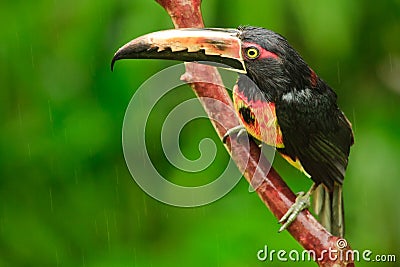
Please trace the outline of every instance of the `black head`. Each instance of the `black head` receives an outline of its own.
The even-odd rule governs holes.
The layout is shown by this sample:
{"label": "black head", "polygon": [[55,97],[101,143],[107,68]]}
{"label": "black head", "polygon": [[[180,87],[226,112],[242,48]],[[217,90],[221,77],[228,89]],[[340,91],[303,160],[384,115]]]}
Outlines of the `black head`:
{"label": "black head", "polygon": [[239,33],[239,37],[242,43],[242,53],[246,68],[247,74],[259,87],[263,91],[269,91],[270,94],[279,94],[295,88],[300,89],[310,85],[313,81],[311,76],[315,75],[298,53],[292,48],[284,37],[270,30],[258,27],[246,26],[238,27]]}

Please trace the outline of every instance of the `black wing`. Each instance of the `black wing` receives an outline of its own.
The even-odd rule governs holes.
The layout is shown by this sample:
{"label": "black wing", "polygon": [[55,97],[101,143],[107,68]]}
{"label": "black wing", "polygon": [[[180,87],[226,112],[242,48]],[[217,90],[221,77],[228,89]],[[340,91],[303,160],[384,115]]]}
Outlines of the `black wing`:
{"label": "black wing", "polygon": [[278,151],[289,156],[294,160],[298,159],[302,165],[304,169],[316,183],[324,183],[331,191],[335,182],[342,184],[347,166],[350,147],[353,143],[353,135],[350,123],[342,112],[337,106],[336,101],[336,95],[327,85],[324,92],[312,89],[293,90],[283,95],[276,106],[276,111],[278,122],[282,132],[285,147]]}

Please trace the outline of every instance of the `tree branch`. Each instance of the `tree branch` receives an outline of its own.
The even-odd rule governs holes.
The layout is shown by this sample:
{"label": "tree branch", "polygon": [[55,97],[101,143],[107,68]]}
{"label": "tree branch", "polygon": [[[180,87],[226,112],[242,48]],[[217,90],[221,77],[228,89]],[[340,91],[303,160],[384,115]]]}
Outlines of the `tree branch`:
{"label": "tree branch", "polygon": [[[259,147],[250,139],[250,146],[245,146],[239,143],[234,136],[228,138],[226,147],[231,156],[248,182],[260,181],[259,185],[256,190],[260,198],[278,219],[282,217],[295,201],[295,195],[278,174],[271,166],[267,159],[262,155]],[[209,116],[218,134],[221,138],[225,134],[226,130],[231,128],[240,124],[236,116],[230,112],[224,109],[223,105],[213,105],[207,99],[215,99],[233,108],[232,102],[225,88],[217,85],[222,83],[221,78],[216,68],[209,66],[192,63],[186,63],[186,72],[182,77],[183,80],[189,83],[199,98],[205,110]],[[324,257],[320,257],[330,250],[338,250],[337,242],[339,238],[332,235],[324,229],[322,225],[316,220],[308,210],[304,210],[291,225],[287,229],[294,238],[307,250],[313,250],[317,258],[316,260],[319,266],[354,266],[353,260],[347,261],[336,259],[329,259],[328,254]],[[189,27],[200,28],[204,27],[200,8],[201,0],[156,0],[169,14],[176,28],[187,28]],[[212,83],[203,83],[193,82],[196,80],[202,80],[209,81]],[[343,256],[350,248],[349,246],[342,250]]]}

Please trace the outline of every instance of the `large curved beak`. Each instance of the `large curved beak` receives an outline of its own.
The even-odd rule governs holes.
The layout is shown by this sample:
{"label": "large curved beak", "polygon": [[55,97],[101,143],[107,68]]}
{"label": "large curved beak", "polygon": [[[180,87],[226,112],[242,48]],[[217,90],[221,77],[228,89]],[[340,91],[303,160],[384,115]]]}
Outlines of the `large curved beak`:
{"label": "large curved beak", "polygon": [[236,29],[198,28],[185,28],[181,29],[168,30],[151,33],[137,38],[122,46],[115,54],[112,60],[111,69],[113,70],[116,61],[122,59],[162,59],[186,61],[194,61],[198,62],[203,61],[219,63],[224,67],[240,73],[246,73],[245,65],[242,56],[241,41],[239,38],[240,31]]}

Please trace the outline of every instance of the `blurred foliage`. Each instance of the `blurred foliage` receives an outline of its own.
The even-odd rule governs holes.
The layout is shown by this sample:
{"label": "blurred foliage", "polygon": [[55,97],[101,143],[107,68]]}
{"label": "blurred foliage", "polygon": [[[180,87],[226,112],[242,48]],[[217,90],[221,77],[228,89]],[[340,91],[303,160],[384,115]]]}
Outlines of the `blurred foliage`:
{"label": "blurred foliage", "polygon": [[[131,178],[124,161],[121,145],[121,130],[125,110],[136,89],[154,73],[174,63],[159,61],[127,61],[119,63],[115,72],[110,73],[110,60],[117,48],[131,39],[145,33],[173,27],[169,17],[155,1],[1,1],[0,6],[0,84],[1,136],[0,225],[0,266],[265,266],[268,262],[257,262],[256,252],[265,245],[272,249],[301,249],[287,232],[279,234],[277,221],[254,194],[248,193],[248,185],[243,179],[227,196],[207,206],[185,209],[165,205],[146,195]],[[400,261],[399,199],[400,177],[400,2],[396,0],[380,1],[318,1],[314,0],[294,1],[220,1],[204,0],[202,9],[207,27],[235,27],[242,24],[263,26],[283,34],[322,78],[338,92],[340,105],[352,122],[357,141],[352,150],[345,185],[345,194],[347,238],[356,250],[370,249],[376,254],[395,254]],[[219,150],[215,164],[200,174],[179,172],[167,162],[159,145],[159,128],[171,105],[164,101],[148,125],[154,125],[154,132],[149,136],[156,141],[147,147],[158,169],[182,183],[195,177],[216,177],[227,160],[228,156],[207,120],[195,121],[193,127],[185,127],[180,137],[182,150],[191,160],[199,157],[198,144],[202,138],[213,137]],[[274,165],[294,191],[307,190],[310,182],[277,156]],[[194,97],[190,88],[186,86],[173,96],[176,102]],[[274,261],[273,266],[293,265]],[[394,263],[380,263],[379,266],[394,266]],[[299,262],[296,266],[308,266],[313,264]],[[363,261],[356,266],[369,265]]]}

